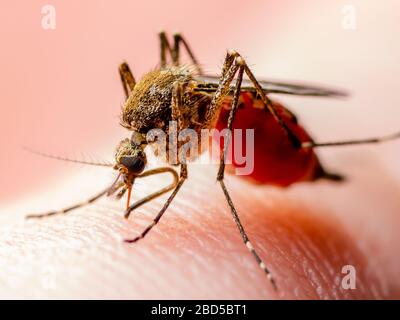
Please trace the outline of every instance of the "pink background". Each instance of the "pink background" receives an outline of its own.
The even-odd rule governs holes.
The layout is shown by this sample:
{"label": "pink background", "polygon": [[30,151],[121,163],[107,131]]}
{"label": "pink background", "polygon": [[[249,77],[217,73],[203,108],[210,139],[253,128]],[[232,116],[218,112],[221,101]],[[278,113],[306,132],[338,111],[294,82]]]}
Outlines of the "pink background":
{"label": "pink background", "polygon": [[[0,162],[1,178],[0,193],[1,205],[24,201],[26,194],[38,194],[59,180],[77,171],[75,166],[35,156],[23,151],[21,147],[26,146],[45,152],[87,159],[112,159],[115,144],[126,133],[117,123],[123,95],[117,71],[118,64],[124,59],[128,61],[136,77],[155,67],[158,61],[158,31],[164,29],[170,32],[181,31],[188,38],[204,67],[211,72],[218,72],[226,49],[237,49],[248,61],[257,76],[302,80],[333,85],[348,89],[353,95],[346,101],[279,97],[295,110],[317,140],[352,138],[389,133],[399,128],[399,108],[400,44],[396,37],[400,31],[399,15],[400,5],[398,1],[339,1],[325,2],[314,0],[292,1],[254,1],[245,5],[242,1],[203,1],[199,3],[184,1],[139,1],[3,1],[0,12],[0,27],[2,46],[0,53],[1,155]],[[335,155],[346,153],[356,158],[361,150],[380,165],[385,174],[400,179],[400,169],[398,165],[399,143],[391,143],[384,146],[321,152],[332,166],[336,160]],[[56,30],[45,31],[41,26],[41,7],[48,3],[56,7]],[[341,10],[344,4],[354,4],[357,16],[357,30],[345,30],[340,26],[343,17]]]}

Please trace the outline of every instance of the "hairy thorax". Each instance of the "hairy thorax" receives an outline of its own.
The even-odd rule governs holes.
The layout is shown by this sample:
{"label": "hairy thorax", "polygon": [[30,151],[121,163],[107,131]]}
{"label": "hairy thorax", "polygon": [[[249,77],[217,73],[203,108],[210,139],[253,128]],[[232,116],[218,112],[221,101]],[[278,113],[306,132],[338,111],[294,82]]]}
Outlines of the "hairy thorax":
{"label": "hairy thorax", "polygon": [[[124,106],[121,118],[121,124],[130,130],[145,135],[152,129],[162,129],[167,135],[167,145],[166,152],[169,149],[168,136],[170,129],[170,121],[175,120],[177,124],[177,130],[192,129],[200,136],[201,129],[204,128],[204,119],[206,112],[211,100],[211,96],[204,92],[200,92],[193,90],[196,86],[196,82],[193,76],[192,68],[188,67],[171,67],[150,72],[144,75],[142,79],[137,83],[128,98]],[[173,107],[173,93],[178,82],[183,88],[181,105]],[[177,149],[179,150],[184,141],[178,141]],[[199,149],[202,149],[199,143]]]}
{"label": "hairy thorax", "polygon": [[143,77],[136,85],[131,93],[124,106],[121,119],[121,124],[128,129],[141,133],[146,133],[151,129],[159,128],[162,129],[167,129],[168,124],[172,117],[172,111],[171,106],[174,84],[177,82],[181,83],[185,89],[184,101],[185,109],[190,108],[189,112],[195,113],[198,106],[199,99],[204,100],[196,94],[190,92],[190,82],[193,81],[192,72],[190,67],[168,67],[168,68],[147,73]]}

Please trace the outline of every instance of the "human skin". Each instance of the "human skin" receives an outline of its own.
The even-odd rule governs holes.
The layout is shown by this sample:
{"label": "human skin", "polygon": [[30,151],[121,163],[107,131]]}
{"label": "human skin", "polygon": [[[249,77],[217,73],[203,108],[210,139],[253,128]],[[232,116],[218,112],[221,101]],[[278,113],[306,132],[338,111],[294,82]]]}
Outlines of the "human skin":
{"label": "human skin", "polygon": [[[280,291],[276,294],[241,241],[215,177],[215,168],[194,165],[189,168],[189,179],[161,221],[144,240],[132,245],[123,244],[121,239],[138,234],[162,206],[162,198],[136,211],[128,222],[123,219],[124,203],[104,199],[84,210],[40,221],[24,221],[24,215],[60,208],[85,199],[111,183],[110,173],[102,169],[75,167],[26,154],[19,149],[23,145],[59,155],[70,155],[80,151],[111,156],[117,141],[118,113],[123,97],[116,66],[124,59],[128,60],[136,78],[153,67],[158,62],[157,30],[182,31],[207,69],[217,72],[227,49],[236,49],[246,58],[256,75],[337,85],[350,91],[352,97],[344,101],[279,97],[295,113],[317,141],[368,137],[398,131],[399,98],[398,89],[400,45],[392,36],[398,33],[398,1],[353,1],[357,14],[357,30],[345,30],[341,27],[342,3],[311,0],[293,1],[259,1],[251,6],[243,6],[241,1],[227,3],[211,1],[203,6],[184,4],[188,11],[195,10],[195,15],[173,15],[164,12],[180,12],[181,4],[143,2],[141,7],[133,1],[110,4],[86,1],[78,6],[72,2],[55,2],[58,20],[56,31],[45,31],[40,26],[42,1],[20,3],[13,1],[2,11],[2,82],[0,135],[2,151],[1,163],[0,268],[0,296],[20,298],[297,298],[340,297],[399,298],[399,262],[398,252],[400,216],[399,190],[398,141],[379,146],[318,150],[326,167],[344,174],[349,178],[343,185],[324,182],[298,184],[288,189],[251,185],[233,176],[227,176],[227,184],[244,225],[254,245],[275,276]],[[345,291],[340,288],[341,268],[349,263],[357,269],[357,290]],[[134,193],[135,200],[158,187],[158,182],[141,180]],[[230,22],[221,18],[221,11],[229,9]]]}
{"label": "human skin", "polygon": [[[123,243],[122,239],[137,235],[151,220],[163,203],[163,199],[156,200],[134,212],[128,222],[123,217],[124,203],[106,199],[68,215],[36,220],[15,222],[1,227],[0,234],[2,271],[0,275],[0,298],[52,298],[193,299],[382,299],[399,297],[398,257],[395,252],[397,234],[390,234],[390,225],[399,218],[388,213],[378,216],[368,215],[369,222],[360,227],[357,215],[361,214],[353,200],[361,188],[366,192],[364,196],[371,197],[378,188],[390,188],[390,179],[381,178],[375,187],[362,187],[373,177],[355,169],[355,181],[340,185],[324,182],[300,185],[287,189],[254,186],[234,176],[228,176],[227,184],[243,223],[252,241],[275,278],[278,286],[276,293],[242,242],[219,186],[215,181],[215,171],[212,166],[195,164],[189,167],[189,179],[157,226],[142,240],[134,244]],[[168,177],[161,177],[140,181],[134,194],[135,199],[168,182]],[[346,290],[341,287],[342,269],[347,264],[356,268],[356,290]],[[88,183],[102,189],[111,180],[99,171]],[[378,235],[373,229],[378,225],[386,225],[387,233]],[[395,203],[396,191],[386,196]],[[70,192],[60,184],[56,192]],[[343,213],[353,215],[353,219],[343,219]],[[77,195],[75,200],[81,200],[83,196]]]}

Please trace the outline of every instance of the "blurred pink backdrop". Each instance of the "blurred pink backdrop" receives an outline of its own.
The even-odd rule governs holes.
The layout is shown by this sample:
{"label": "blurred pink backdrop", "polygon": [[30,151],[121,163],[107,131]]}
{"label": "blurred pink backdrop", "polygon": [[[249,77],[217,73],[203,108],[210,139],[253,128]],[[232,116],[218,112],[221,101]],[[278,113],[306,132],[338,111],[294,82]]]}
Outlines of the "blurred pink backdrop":
{"label": "blurred pink backdrop", "polygon": [[[204,1],[199,2],[177,1],[11,1],[1,0],[0,29],[2,46],[0,52],[0,104],[1,174],[0,197],[1,205],[23,200],[25,195],[39,192],[56,181],[76,172],[75,166],[39,157],[23,151],[20,147],[27,146],[45,152],[79,158],[112,159],[114,146],[126,132],[118,126],[118,117],[123,98],[117,67],[122,60],[128,61],[136,77],[155,67],[159,59],[157,32],[162,29],[170,32],[181,31],[189,40],[199,59],[209,72],[218,72],[227,49],[236,49],[246,58],[256,74],[263,77],[303,80],[346,88],[353,94],[347,101],[280,97],[296,112],[318,140],[353,138],[389,133],[400,128],[399,113],[400,43],[397,38],[400,31],[399,15],[400,1],[324,1],[312,0],[290,1]],[[398,164],[399,144],[394,143],[374,148],[366,147],[370,156],[377,159],[387,173],[399,181],[400,171]],[[47,3],[56,8],[56,30],[44,30],[41,26],[41,7]],[[356,30],[347,30],[342,27],[342,7],[348,4],[353,5],[356,11]],[[332,164],[334,155],[343,151],[329,151],[322,154]]]}

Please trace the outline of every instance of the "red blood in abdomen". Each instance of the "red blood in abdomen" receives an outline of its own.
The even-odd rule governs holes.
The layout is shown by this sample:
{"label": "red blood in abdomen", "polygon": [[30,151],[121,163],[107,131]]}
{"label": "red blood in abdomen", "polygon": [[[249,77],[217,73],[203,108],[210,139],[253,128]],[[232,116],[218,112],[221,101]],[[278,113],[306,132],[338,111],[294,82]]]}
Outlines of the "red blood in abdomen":
{"label": "red blood in abdomen", "polygon": [[[240,142],[242,146],[242,153],[244,157],[251,157],[246,153],[245,129],[254,129],[254,170],[248,175],[240,176],[257,183],[283,186],[287,186],[295,182],[315,180],[320,172],[320,165],[317,157],[312,149],[296,149],[292,146],[285,133],[268,110],[253,107],[254,102],[260,105],[260,101],[253,100],[251,93],[243,92],[241,96],[242,103],[238,109],[233,124],[233,129],[242,129],[242,137]],[[309,141],[310,137],[303,128],[297,122],[294,116],[285,108],[281,104],[274,102],[275,107],[283,120],[302,142]],[[222,109],[216,124],[216,129],[221,130],[226,128],[231,105],[228,102]],[[244,166],[239,164],[233,159],[232,164],[227,165],[228,172],[234,172],[235,168]],[[235,146],[234,134],[232,133],[233,151]],[[220,145],[221,151],[224,145],[221,138]]]}

